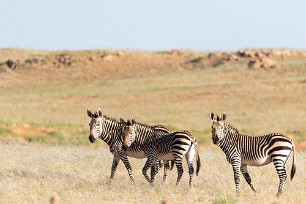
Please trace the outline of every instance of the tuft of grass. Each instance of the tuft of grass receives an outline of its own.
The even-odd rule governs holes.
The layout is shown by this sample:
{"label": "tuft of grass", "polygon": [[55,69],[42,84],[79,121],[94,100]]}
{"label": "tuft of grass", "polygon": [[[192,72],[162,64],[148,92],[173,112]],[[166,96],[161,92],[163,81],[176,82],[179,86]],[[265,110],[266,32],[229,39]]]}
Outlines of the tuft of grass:
{"label": "tuft of grass", "polygon": [[237,199],[230,196],[229,197],[223,198],[218,198],[213,200],[212,203],[213,204],[235,204],[237,203]]}
{"label": "tuft of grass", "polygon": [[66,139],[67,139],[64,135],[59,132],[54,132],[56,133],[49,134],[46,136],[36,135],[38,134],[32,134],[23,136],[28,142],[32,142],[44,144],[48,144],[52,145],[56,144],[60,144],[62,145],[67,144]]}
{"label": "tuft of grass", "polygon": [[1,127],[0,130],[0,136],[7,136],[12,134],[12,131],[7,127]]}

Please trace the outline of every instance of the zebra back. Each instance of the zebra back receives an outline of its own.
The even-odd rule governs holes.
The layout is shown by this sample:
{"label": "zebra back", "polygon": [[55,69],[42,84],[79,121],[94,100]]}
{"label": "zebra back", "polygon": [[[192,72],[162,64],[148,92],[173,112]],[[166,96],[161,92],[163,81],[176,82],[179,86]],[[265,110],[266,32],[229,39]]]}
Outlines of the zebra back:
{"label": "zebra back", "polygon": [[139,123],[135,121],[133,128],[134,128],[135,132],[135,138],[134,142],[138,145],[141,146],[145,144],[155,140],[171,133],[171,130],[165,126],[163,125],[159,125],[151,126],[144,124]]}

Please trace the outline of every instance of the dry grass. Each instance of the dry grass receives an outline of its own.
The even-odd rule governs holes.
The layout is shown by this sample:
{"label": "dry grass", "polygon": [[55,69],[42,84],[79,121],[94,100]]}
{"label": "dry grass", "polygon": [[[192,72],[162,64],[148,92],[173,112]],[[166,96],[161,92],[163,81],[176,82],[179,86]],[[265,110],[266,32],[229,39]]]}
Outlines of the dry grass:
{"label": "dry grass", "polygon": [[[123,164],[119,164],[113,183],[108,183],[108,179],[112,160],[112,156],[107,148],[93,148],[81,146],[46,146],[10,144],[12,145],[0,145],[1,152],[0,157],[1,162],[0,173],[0,203],[47,203],[52,195],[56,195],[62,203],[158,203],[165,199],[170,203],[304,203],[306,196],[306,187],[305,166],[306,156],[305,152],[298,152],[297,173],[293,181],[287,181],[283,197],[278,200],[275,196],[278,185],[278,178],[273,165],[249,168],[255,186],[259,189],[259,193],[255,196],[244,180],[241,180],[241,197],[236,197],[231,166],[226,161],[223,153],[217,146],[201,146],[200,150],[202,165],[199,176],[195,178],[193,189],[189,190],[187,172],[184,173],[180,187],[175,187],[176,170],[170,172],[167,183],[162,184],[162,173],[159,173],[155,186],[151,187],[140,173],[145,160],[130,159],[136,180],[134,184],[130,181]],[[291,168],[292,157],[287,164],[287,169]]]}

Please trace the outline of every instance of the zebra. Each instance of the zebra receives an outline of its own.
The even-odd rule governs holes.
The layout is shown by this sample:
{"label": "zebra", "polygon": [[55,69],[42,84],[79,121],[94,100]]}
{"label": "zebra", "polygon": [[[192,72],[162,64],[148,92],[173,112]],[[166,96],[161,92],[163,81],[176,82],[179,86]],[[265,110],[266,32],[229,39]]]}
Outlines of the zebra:
{"label": "zebra", "polygon": [[226,156],[227,161],[232,165],[237,196],[239,195],[240,173],[241,172],[254,193],[256,193],[256,190],[252,183],[251,177],[248,172],[247,165],[254,166],[262,166],[273,162],[280,180],[278,191],[276,195],[278,197],[282,195],[285,181],[287,177],[285,168],[287,161],[293,151],[293,159],[291,171],[291,181],[296,173],[295,154],[295,147],[292,140],[284,135],[279,133],[274,133],[257,137],[240,134],[238,130],[229,124],[225,124],[226,114],[224,113],[220,116],[214,117],[214,113],[210,112],[209,116],[212,122],[212,137],[213,143],[217,145],[222,149]]}
{"label": "zebra", "polygon": [[[87,109],[87,114],[91,119],[89,125],[90,129],[89,142],[94,143],[98,137],[109,145],[111,153],[114,155],[111,169],[111,173],[109,181],[112,181],[118,165],[121,158],[128,172],[130,178],[133,182],[135,180],[132,171],[129,160],[128,160],[127,156],[136,158],[141,159],[145,158],[145,154],[140,148],[135,145],[131,145],[130,149],[125,149],[115,150],[113,145],[116,141],[116,139],[121,139],[118,136],[122,135],[123,128],[126,127],[122,123],[117,121],[102,114],[101,108],[94,113]],[[161,125],[152,126],[152,130],[158,134],[167,134],[171,132],[169,129]],[[168,161],[164,164],[165,166],[165,172],[170,168]],[[156,174],[159,168],[156,167],[152,168],[153,174]],[[119,119],[122,121],[124,119]],[[165,174],[165,179],[167,176]]]}
{"label": "zebra", "polygon": [[[128,140],[129,136],[124,139],[123,140],[123,136],[129,134],[133,134],[133,132],[130,127],[131,123],[130,119],[127,122],[123,120],[125,119],[120,118],[120,124],[121,122],[124,126],[122,130],[122,134],[120,135],[121,139],[112,140],[115,141],[111,144],[111,148],[115,150],[115,152],[118,152],[118,150],[122,149],[126,150],[135,147],[135,145],[131,140]],[[165,126],[163,125],[156,125],[152,126],[147,126],[151,128],[152,128],[153,132],[149,132],[151,133],[149,137],[145,140],[150,140],[162,137],[167,134],[171,132],[171,130]],[[151,178],[155,176],[158,172],[164,163],[164,172],[163,181],[165,182],[168,175],[168,174],[170,167],[169,161],[164,161],[158,160],[156,165],[152,166],[151,169]],[[171,162],[171,170],[172,170],[174,163],[173,159]],[[140,148],[137,144],[136,147]],[[139,151],[138,148],[137,151]]]}
{"label": "zebra", "polygon": [[153,185],[154,183],[154,176],[150,179],[147,174],[147,170],[154,164],[159,160],[174,160],[178,170],[178,175],[176,185],[180,183],[181,178],[183,174],[182,159],[184,155],[187,161],[189,174],[189,186],[192,187],[192,183],[194,171],[193,163],[196,156],[197,162],[196,175],[198,176],[201,164],[199,154],[196,148],[197,144],[196,138],[189,131],[185,130],[174,132],[159,138],[155,139],[148,140],[147,138],[151,138],[152,131],[147,125],[138,123],[132,119],[127,125],[128,131],[124,132],[123,139],[124,145],[127,149],[131,144],[137,144],[135,145],[140,146],[147,156],[147,160],[142,170],[143,175],[148,182]]}

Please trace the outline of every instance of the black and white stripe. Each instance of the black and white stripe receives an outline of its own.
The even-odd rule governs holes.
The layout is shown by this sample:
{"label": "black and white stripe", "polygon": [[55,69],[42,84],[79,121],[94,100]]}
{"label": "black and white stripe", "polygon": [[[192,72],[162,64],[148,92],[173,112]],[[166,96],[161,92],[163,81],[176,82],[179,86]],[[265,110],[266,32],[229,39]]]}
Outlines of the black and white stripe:
{"label": "black and white stripe", "polygon": [[177,185],[179,184],[183,173],[182,160],[183,156],[185,156],[187,161],[189,174],[190,178],[189,181],[189,185],[192,186],[193,175],[194,173],[193,163],[195,158],[197,159],[197,165],[196,174],[198,175],[199,170],[201,165],[199,155],[196,149],[197,142],[194,136],[188,131],[179,131],[168,134],[163,136],[159,138],[150,136],[151,139],[147,140],[145,138],[149,137],[149,135],[153,134],[151,128],[145,125],[136,122],[132,120],[132,122],[127,126],[133,130],[131,130],[132,134],[126,134],[123,136],[124,140],[128,138],[135,144],[141,147],[147,156],[147,162],[143,168],[142,172],[146,179],[149,183],[153,184],[154,180],[154,176],[150,179],[147,174],[147,170],[159,160],[170,161],[174,160],[178,170]]}
{"label": "black and white stripe", "polygon": [[[135,121],[133,119],[126,122],[122,119],[120,119],[120,122],[125,125],[124,126],[120,139],[113,140],[117,142],[110,145],[114,148],[118,150],[122,148],[129,151],[136,152],[140,152],[144,155],[143,158],[148,156],[147,155],[138,143],[134,143],[133,136],[135,133],[134,129],[131,126],[133,122],[134,125]],[[167,126],[161,125],[150,126],[142,124],[141,125],[146,127],[148,131],[145,131],[138,129],[141,132],[139,133],[145,136],[141,138],[140,142],[143,143],[147,143],[158,138],[162,137],[167,134],[171,133],[171,130],[166,127]],[[157,163],[151,166],[151,178],[154,178],[157,173],[164,164],[164,174],[163,181],[165,181],[168,175],[168,174],[170,167],[169,161],[165,160],[167,161],[158,160]],[[171,160],[171,168],[172,170],[173,163]]]}
{"label": "black and white stripe", "polygon": [[[122,160],[126,168],[131,179],[134,181],[134,177],[133,175],[131,166],[127,156],[135,158],[142,159],[146,157],[142,149],[134,144],[133,143],[129,149],[122,148],[118,148],[117,143],[122,143],[122,133],[125,127],[122,123],[115,120],[106,116],[103,116],[101,110],[99,109],[94,113],[87,109],[87,114],[91,119],[89,124],[90,128],[90,133],[89,138],[90,142],[94,143],[97,138],[101,139],[109,145],[111,153],[114,155],[111,171],[110,181],[112,180],[116,171],[119,161]],[[157,135],[162,133],[167,134],[170,132],[170,130],[163,126],[152,126],[156,128]],[[152,174],[156,174],[159,169],[158,167],[152,166]],[[165,168],[169,169],[169,163],[165,163]]]}
{"label": "black and white stripe", "polygon": [[292,152],[293,152],[293,161],[291,171],[291,181],[296,173],[295,154],[295,147],[292,140],[284,135],[279,133],[274,133],[262,136],[258,136],[256,137],[240,134],[238,130],[230,125],[224,123],[226,116],[224,112],[221,117],[214,117],[214,113],[210,112],[210,118],[212,121],[212,141],[221,148],[225,154],[227,161],[233,166],[235,184],[237,193],[239,193],[240,177],[240,172],[242,173],[245,179],[253,191],[257,192],[253,185],[251,178],[248,172],[247,165],[256,166],[262,166],[273,162],[279,177],[280,181],[277,196],[281,195],[283,191],[285,181],[287,177],[286,172],[286,163]]}

